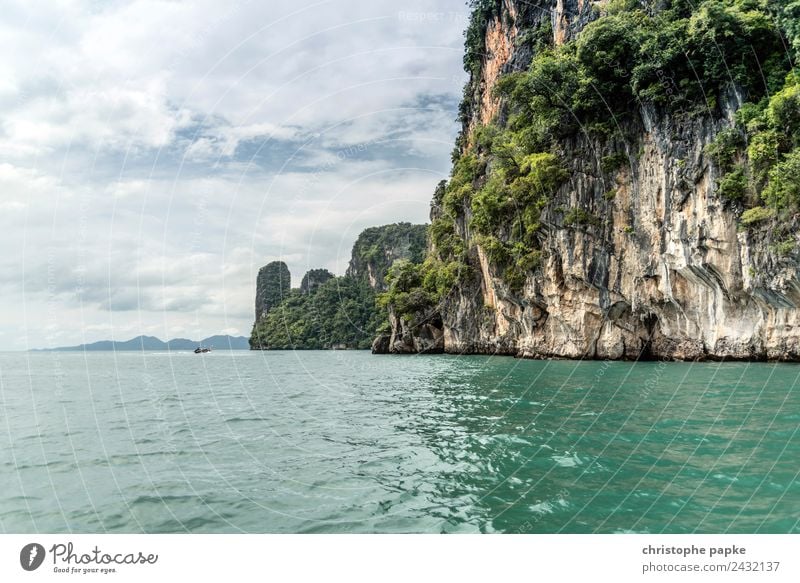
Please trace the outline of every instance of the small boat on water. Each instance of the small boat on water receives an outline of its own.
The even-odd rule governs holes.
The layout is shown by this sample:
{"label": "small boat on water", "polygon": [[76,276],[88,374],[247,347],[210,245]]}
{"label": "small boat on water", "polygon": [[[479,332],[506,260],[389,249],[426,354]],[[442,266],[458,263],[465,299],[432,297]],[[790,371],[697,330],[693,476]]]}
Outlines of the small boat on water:
{"label": "small boat on water", "polygon": [[206,353],[211,351],[211,348],[203,347],[197,347],[194,351],[195,354]]}

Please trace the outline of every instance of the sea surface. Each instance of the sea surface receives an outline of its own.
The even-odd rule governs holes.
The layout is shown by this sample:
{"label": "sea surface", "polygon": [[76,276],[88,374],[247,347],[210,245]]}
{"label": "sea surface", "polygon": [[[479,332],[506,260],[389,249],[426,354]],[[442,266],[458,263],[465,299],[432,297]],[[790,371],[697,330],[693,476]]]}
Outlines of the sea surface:
{"label": "sea surface", "polygon": [[580,533],[800,532],[800,364],[533,361],[474,356],[375,356],[365,352],[219,352],[209,354],[144,352],[92,353],[0,353],[0,532],[71,532],[169,533],[184,532],[379,533],[397,532]]}

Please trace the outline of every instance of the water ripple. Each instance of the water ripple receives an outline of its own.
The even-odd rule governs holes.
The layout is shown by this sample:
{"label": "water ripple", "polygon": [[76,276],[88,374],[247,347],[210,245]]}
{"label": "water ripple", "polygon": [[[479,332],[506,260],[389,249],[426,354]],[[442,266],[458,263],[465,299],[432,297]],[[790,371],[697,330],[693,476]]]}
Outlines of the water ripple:
{"label": "water ripple", "polygon": [[28,532],[798,532],[800,500],[798,415],[800,392],[790,390],[800,372],[792,365],[751,364],[609,363],[515,360],[510,358],[435,356],[403,358],[375,357],[363,352],[222,353],[202,362],[182,354],[59,354],[62,396],[52,400],[52,355],[30,355],[31,376],[17,357],[1,354],[4,416],[0,440],[0,519],[6,531]]}

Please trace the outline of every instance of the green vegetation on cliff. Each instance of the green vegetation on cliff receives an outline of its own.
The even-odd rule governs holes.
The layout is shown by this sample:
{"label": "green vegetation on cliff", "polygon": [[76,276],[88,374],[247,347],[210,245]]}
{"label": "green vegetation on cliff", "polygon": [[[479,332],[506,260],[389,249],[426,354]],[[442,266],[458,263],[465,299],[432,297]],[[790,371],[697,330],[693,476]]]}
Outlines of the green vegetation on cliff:
{"label": "green vegetation on cliff", "polygon": [[406,261],[397,262],[390,270],[386,280],[389,285],[388,290],[378,296],[378,305],[382,308],[393,310],[396,315],[412,320],[424,318],[427,311],[439,303],[458,281],[465,279],[471,273],[469,265],[459,261],[446,262],[430,256],[421,264],[416,264]]}
{"label": "green vegetation on cliff", "polygon": [[761,202],[776,210],[789,210],[793,212],[800,206],[800,82],[794,74],[789,74],[782,89],[771,96],[756,102],[745,103],[736,114],[736,127],[728,131],[736,133],[736,140],[727,133],[720,133],[712,147],[712,152],[722,148],[724,144],[729,144],[729,164],[719,163],[726,176],[741,174],[743,186],[742,198],[747,198],[752,205]]}
{"label": "green vegetation on cliff", "polygon": [[511,115],[507,126],[515,135],[520,145],[532,152],[555,146],[558,141],[578,131],[603,134],[614,133],[625,120],[637,115],[640,104],[649,103],[675,113],[692,114],[713,113],[721,96],[732,86],[757,99],[780,88],[791,65],[779,30],[765,0],[673,0],[659,3],[660,11],[638,0],[614,0],[598,19],[588,24],[576,40],[539,50],[527,71],[510,74],[501,79],[495,90],[507,99]]}
{"label": "green vegetation on cliff", "polygon": [[253,349],[330,349],[335,348],[364,349],[369,348],[376,334],[387,327],[387,313],[376,304],[377,293],[384,288],[385,275],[395,263],[414,266],[423,258],[426,242],[426,226],[400,223],[366,229],[358,238],[354,246],[347,276],[335,277],[326,269],[312,269],[305,274],[299,289],[289,289],[289,269],[281,262],[270,263],[259,272],[257,296],[270,307],[260,312],[252,330],[250,344]]}
{"label": "green vegetation on cliff", "polygon": [[258,273],[256,285],[255,316],[257,321],[261,318],[273,308],[279,304],[288,296],[291,285],[291,276],[287,265],[282,261],[274,261],[261,268]]}
{"label": "green vegetation on cliff", "polygon": [[302,293],[298,290],[292,290],[286,299],[273,309],[254,326],[251,338],[251,347],[265,349],[320,349],[341,348],[362,349],[369,348],[379,326],[385,318],[375,307],[375,291],[366,283],[348,276],[330,278],[307,293]]}
{"label": "green vegetation on cliff", "polygon": [[301,282],[299,293],[305,294],[312,293],[320,286],[329,280],[335,277],[331,272],[326,269],[310,269],[304,276]]}
{"label": "green vegetation on cliff", "polygon": [[365,229],[358,237],[353,247],[351,259],[347,274],[368,282],[376,288],[382,289],[386,275],[394,262],[400,260],[405,260],[415,263],[419,263],[424,259],[427,240],[427,225],[417,225],[405,222],[393,224]]}

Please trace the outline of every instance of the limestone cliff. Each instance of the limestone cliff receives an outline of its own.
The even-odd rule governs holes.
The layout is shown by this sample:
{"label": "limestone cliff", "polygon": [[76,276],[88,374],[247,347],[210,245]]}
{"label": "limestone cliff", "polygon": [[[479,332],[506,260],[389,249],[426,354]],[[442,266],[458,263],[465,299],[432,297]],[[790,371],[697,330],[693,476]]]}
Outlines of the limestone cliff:
{"label": "limestone cliff", "polygon": [[[673,69],[653,70],[657,80],[645,91],[629,80],[643,69],[618,49],[582,56],[580,43],[560,54],[611,73],[593,78],[596,87],[632,86],[637,90],[621,110],[614,107],[625,95],[600,91],[613,130],[599,132],[593,128],[606,120],[589,117],[573,106],[570,113],[581,122],[573,131],[552,130],[551,152],[564,172],[546,198],[537,199],[534,219],[528,220],[524,206],[517,205],[510,220],[496,223],[491,238],[479,233],[486,202],[512,200],[520,164],[495,184],[491,176],[501,165],[498,147],[487,153],[479,130],[491,124],[503,131],[514,113],[497,87],[503,77],[528,68],[535,55],[579,40],[595,20],[605,19],[608,3],[581,0],[478,2],[480,40],[462,108],[464,127],[456,155],[473,155],[477,169],[466,181],[466,194],[434,196],[432,220],[447,218],[462,249],[448,254],[433,244],[428,256],[446,266],[459,252],[470,271],[437,297],[435,305],[404,312],[393,306],[391,342],[384,340],[376,351],[409,352],[431,347],[428,339],[441,336],[439,348],[449,353],[498,353],[526,357],[799,360],[800,335],[796,205],[762,209],[765,220],[743,224],[742,211],[761,204],[762,191],[779,188],[759,176],[750,129],[736,129],[744,102],[760,100],[756,90],[737,80],[710,88],[704,79],[702,107],[672,107],[668,100],[688,92]],[[687,36],[700,26],[715,27],[714,11],[739,9],[741,3],[725,5],[708,0],[699,7],[681,8],[678,2],[617,2],[618,21],[635,16],[652,39],[660,32],[650,22],[662,8],[686,20]],[[530,78],[514,88],[531,103],[541,104],[551,97]],[[727,131],[745,141],[724,163],[714,154]],[[507,267],[514,253],[526,253],[525,269]],[[610,26],[593,28],[593,41],[605,34],[626,34]],[[491,186],[513,193],[493,198],[479,194]],[[514,230],[531,223],[528,239],[515,238]],[[559,65],[552,59],[535,64],[542,69]],[[675,85],[675,95],[657,86],[660,78],[663,85]],[[775,159],[790,159],[790,144]],[[764,175],[775,182],[776,166]],[[576,80],[576,92],[586,89]],[[521,159],[531,161],[530,150]]]}
{"label": "limestone cliff", "polygon": [[258,321],[283,300],[288,295],[291,285],[291,276],[287,265],[282,261],[273,261],[262,267],[258,272],[256,284],[255,311],[255,320]]}
{"label": "limestone cliff", "polygon": [[376,227],[367,228],[359,236],[354,244],[347,272],[348,276],[364,280],[373,288],[377,290],[385,290],[385,277],[390,267],[398,260],[406,260],[416,263],[421,262],[424,256],[426,241],[426,226],[407,223],[398,223]]}

